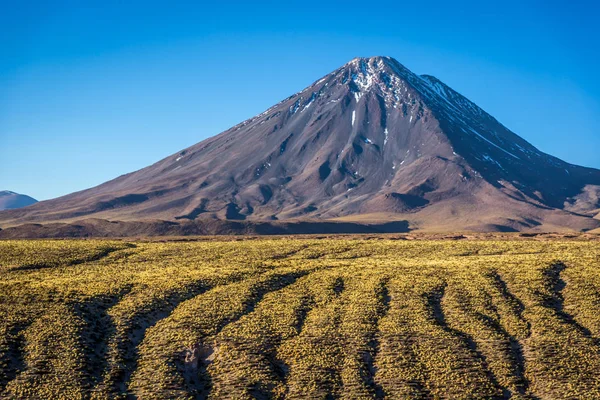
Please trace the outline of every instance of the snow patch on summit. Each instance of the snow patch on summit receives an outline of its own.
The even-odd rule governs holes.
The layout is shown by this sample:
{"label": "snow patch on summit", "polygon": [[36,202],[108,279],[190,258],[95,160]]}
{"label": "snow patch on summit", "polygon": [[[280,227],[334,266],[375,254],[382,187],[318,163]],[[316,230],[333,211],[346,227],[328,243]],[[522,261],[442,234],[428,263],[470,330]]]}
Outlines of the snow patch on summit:
{"label": "snow patch on summit", "polygon": [[357,66],[360,71],[356,73],[352,74],[352,80],[361,91],[367,91],[373,85],[374,81],[374,75],[375,71],[372,66],[367,63],[363,58],[359,60],[355,60],[354,64]]}
{"label": "snow patch on summit", "polygon": [[403,95],[407,93],[407,88],[403,79],[399,74],[400,69],[394,69],[392,60],[379,57],[366,59],[358,58],[353,60],[347,64],[347,69],[343,71],[342,84],[350,83],[350,89],[357,103],[369,91],[376,89],[380,95],[384,98],[386,105],[391,107],[396,108],[401,104]]}

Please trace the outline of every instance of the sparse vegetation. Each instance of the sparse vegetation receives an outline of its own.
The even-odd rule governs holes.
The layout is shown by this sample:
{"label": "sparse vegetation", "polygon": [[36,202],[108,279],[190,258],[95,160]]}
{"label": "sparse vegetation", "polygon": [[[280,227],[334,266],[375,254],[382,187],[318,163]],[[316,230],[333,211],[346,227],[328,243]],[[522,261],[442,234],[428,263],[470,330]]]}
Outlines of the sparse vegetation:
{"label": "sparse vegetation", "polygon": [[600,243],[596,241],[546,240],[411,241],[355,238],[335,239],[302,239],[282,238],[239,241],[178,242],[68,241],[0,241],[0,399],[108,399],[135,396],[140,399],[245,398],[334,398],[357,399],[400,398],[444,398],[587,399],[600,398]]}

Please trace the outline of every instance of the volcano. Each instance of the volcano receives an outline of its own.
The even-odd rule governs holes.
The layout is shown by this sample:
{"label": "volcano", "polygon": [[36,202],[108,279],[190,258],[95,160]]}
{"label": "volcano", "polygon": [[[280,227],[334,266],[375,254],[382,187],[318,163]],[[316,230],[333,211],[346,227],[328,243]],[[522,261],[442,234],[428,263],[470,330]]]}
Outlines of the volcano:
{"label": "volcano", "polygon": [[585,231],[600,228],[600,171],[570,164],[544,153],[511,131],[475,104],[433,76],[415,74],[388,56],[355,59],[258,115],[143,169],[122,176],[93,188],[35,204],[24,209],[0,212],[0,223],[3,227],[34,222],[70,222],[85,218],[127,221],[164,220],[173,222],[223,220],[272,221],[338,221],[366,223],[388,221],[406,221],[412,229],[438,231]]}

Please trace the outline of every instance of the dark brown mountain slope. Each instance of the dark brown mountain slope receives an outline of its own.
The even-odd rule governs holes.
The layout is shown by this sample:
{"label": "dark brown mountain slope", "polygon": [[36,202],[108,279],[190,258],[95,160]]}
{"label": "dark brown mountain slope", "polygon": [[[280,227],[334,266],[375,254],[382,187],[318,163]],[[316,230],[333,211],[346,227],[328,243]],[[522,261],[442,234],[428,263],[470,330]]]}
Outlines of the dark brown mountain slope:
{"label": "dark brown mountain slope", "polygon": [[96,187],[18,210],[0,212],[0,225],[6,226],[30,222],[71,221],[89,217],[120,220],[160,219],[173,221],[217,219],[264,221],[295,219],[365,221],[408,220],[412,229],[445,230],[588,230],[600,227],[600,221],[594,218],[600,208],[600,171],[569,164],[541,152],[505,127],[479,107],[432,76],[414,74],[390,57],[356,58],[302,91],[251,119],[141,170],[120,177]]}

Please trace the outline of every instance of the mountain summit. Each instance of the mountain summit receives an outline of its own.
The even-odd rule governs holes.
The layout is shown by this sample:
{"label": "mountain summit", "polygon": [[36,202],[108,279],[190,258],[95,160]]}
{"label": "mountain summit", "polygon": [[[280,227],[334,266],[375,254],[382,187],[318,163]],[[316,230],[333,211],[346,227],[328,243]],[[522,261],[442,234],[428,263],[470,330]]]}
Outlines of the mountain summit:
{"label": "mountain summit", "polygon": [[413,229],[446,230],[590,230],[600,226],[600,220],[593,218],[600,213],[600,171],[569,164],[542,152],[504,126],[475,104],[433,76],[415,74],[390,57],[355,58],[355,59],[260,114],[225,131],[143,169],[117,178],[94,188],[39,203],[26,209],[0,213],[0,223],[13,225],[17,223],[70,220],[85,217],[125,220],[157,219],[176,220],[230,219],[239,220],[317,220],[329,219],[363,221],[407,220]]}

